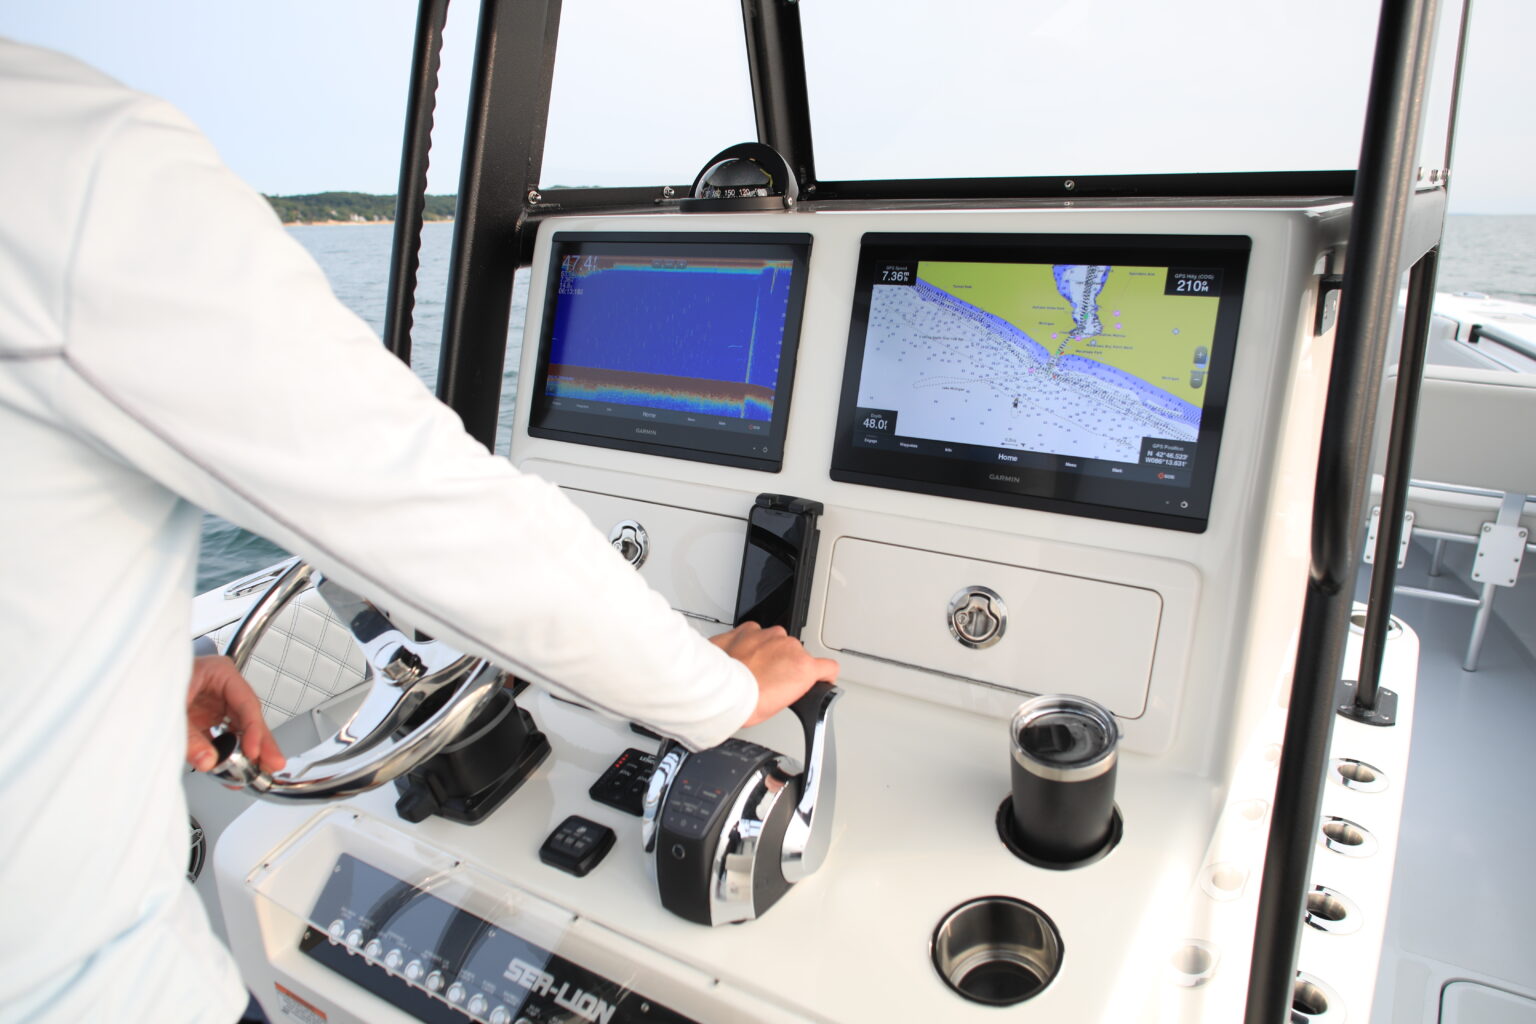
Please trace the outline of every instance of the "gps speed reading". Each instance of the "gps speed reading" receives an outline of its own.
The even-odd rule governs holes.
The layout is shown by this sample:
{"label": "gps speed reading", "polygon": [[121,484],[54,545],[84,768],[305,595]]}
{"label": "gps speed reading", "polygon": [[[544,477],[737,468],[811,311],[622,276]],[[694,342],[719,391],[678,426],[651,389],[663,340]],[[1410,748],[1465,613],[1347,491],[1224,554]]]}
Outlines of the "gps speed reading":
{"label": "gps speed reading", "polygon": [[1075,236],[867,236],[861,256],[832,476],[839,479],[1190,530],[1203,529],[1208,513],[1248,248],[1247,239]]}

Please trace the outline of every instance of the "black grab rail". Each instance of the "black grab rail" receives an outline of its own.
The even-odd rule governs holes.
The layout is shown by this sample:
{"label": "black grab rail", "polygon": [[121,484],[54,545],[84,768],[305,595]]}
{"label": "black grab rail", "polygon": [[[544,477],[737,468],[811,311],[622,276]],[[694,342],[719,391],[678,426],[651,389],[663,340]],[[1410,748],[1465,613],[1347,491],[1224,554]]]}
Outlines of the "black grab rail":
{"label": "black grab rail", "polygon": [[1470,344],[1474,344],[1485,338],[1492,340],[1523,356],[1536,360],[1536,344],[1497,327],[1483,324],[1476,324],[1470,329],[1466,340]]}

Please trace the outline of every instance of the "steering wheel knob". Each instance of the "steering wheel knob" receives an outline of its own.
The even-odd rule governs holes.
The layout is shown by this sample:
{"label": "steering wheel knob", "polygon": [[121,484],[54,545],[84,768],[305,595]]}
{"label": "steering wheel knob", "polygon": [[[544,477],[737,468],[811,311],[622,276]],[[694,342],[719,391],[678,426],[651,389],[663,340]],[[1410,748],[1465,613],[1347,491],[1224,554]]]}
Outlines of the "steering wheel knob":
{"label": "steering wheel knob", "polygon": [[240,749],[238,736],[221,725],[212,730],[210,736],[216,755],[216,764],[208,771],[232,788],[242,788],[248,785],[260,775],[260,771],[248,760]]}

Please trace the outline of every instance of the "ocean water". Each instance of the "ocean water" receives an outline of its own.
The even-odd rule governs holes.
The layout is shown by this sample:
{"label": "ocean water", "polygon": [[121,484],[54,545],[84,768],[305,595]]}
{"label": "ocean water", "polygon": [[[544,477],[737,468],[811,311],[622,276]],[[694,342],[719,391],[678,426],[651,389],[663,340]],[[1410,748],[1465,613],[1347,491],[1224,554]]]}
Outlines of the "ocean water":
{"label": "ocean water", "polygon": [[[1478,291],[1513,300],[1536,303],[1536,216],[1454,215],[1447,219],[1441,252],[1438,291]],[[378,331],[382,332],[392,228],[387,225],[294,226],[289,229],[326,271],[339,298]],[[453,225],[435,222],[424,227],[412,338],[412,367],[428,387],[435,387]],[[269,542],[207,514],[198,574],[198,592],[211,589],[285,558],[287,554]],[[504,455],[510,433],[528,285],[526,270],[519,272],[510,319],[497,448]]]}
{"label": "ocean water", "polygon": [[1536,304],[1536,215],[1452,215],[1447,218],[1442,243],[1436,290],[1443,292],[1479,291],[1500,298]]}

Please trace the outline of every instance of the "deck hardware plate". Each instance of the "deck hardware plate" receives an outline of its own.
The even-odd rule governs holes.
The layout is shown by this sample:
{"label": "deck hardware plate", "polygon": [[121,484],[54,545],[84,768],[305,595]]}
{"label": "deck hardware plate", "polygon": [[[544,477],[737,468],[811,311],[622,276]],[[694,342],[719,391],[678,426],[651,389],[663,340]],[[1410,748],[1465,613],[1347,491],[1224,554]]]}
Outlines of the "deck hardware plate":
{"label": "deck hardware plate", "polygon": [[1357,706],[1355,700],[1357,680],[1343,679],[1336,691],[1335,700],[1336,711],[1342,716],[1366,724],[1383,727],[1392,726],[1397,723],[1398,692],[1383,687],[1377,687],[1377,703],[1374,709]]}
{"label": "deck hardware plate", "polygon": [[[1380,506],[1374,506],[1371,512],[1368,534],[1364,551],[1364,560],[1366,564],[1374,564],[1376,555],[1377,542],[1381,510]],[[1397,557],[1397,568],[1402,569],[1405,565],[1410,542],[1415,515],[1410,509],[1404,513],[1403,529],[1399,542]]]}
{"label": "deck hardware plate", "polygon": [[1472,577],[1475,582],[1506,587],[1514,586],[1518,578],[1528,537],[1528,530],[1518,524],[1527,497],[1522,494],[1505,494],[1496,522],[1482,524],[1473,564]]}

